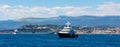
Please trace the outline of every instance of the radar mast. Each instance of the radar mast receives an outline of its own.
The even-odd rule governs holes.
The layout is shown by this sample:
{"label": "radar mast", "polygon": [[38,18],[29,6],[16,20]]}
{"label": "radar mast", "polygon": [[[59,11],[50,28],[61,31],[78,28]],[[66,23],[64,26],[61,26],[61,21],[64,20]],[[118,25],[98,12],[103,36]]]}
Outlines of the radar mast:
{"label": "radar mast", "polygon": [[70,27],[71,23],[69,21],[66,23],[67,27]]}

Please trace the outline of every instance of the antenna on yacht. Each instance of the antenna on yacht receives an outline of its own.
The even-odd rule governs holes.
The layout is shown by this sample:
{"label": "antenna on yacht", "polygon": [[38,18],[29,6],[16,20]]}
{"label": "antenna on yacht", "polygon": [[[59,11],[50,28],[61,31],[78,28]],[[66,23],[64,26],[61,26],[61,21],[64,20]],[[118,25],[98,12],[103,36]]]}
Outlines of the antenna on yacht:
{"label": "antenna on yacht", "polygon": [[70,27],[71,23],[69,21],[66,23],[67,27]]}

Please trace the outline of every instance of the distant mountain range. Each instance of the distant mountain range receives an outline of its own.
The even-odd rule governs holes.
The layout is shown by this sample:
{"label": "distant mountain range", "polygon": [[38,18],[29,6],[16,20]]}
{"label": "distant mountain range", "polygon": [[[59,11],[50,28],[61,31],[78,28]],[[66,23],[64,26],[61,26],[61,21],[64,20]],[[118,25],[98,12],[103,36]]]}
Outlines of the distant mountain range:
{"label": "distant mountain range", "polygon": [[106,16],[102,17],[92,16],[78,16],[74,17],[70,16],[59,16],[59,17],[45,18],[21,18],[23,19],[12,20],[0,21],[0,29],[5,29],[18,28],[23,25],[30,24],[35,24],[33,25],[37,24],[42,25],[48,24],[59,25],[65,25],[66,22],[69,21],[72,23],[72,26],[98,26],[102,25],[107,26],[113,26],[117,27],[115,26],[120,27],[120,16]]}

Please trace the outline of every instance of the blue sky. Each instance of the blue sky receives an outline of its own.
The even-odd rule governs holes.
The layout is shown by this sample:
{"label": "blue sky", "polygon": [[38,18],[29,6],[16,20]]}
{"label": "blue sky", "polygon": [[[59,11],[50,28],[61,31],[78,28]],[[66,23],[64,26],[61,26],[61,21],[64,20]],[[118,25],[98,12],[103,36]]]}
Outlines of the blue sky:
{"label": "blue sky", "polygon": [[119,16],[120,14],[120,0],[0,0],[0,20],[15,19],[23,18],[32,17],[46,18],[51,17],[56,17],[61,15],[72,16],[80,16],[84,15],[99,16],[108,16],[115,15]]}
{"label": "blue sky", "polygon": [[102,3],[109,2],[116,2],[117,3],[118,2],[119,4],[120,0],[0,0],[0,4],[14,5],[14,6],[18,5],[31,6],[44,6],[48,7],[61,6],[67,6],[65,5],[74,6],[86,6],[90,5],[95,6]]}

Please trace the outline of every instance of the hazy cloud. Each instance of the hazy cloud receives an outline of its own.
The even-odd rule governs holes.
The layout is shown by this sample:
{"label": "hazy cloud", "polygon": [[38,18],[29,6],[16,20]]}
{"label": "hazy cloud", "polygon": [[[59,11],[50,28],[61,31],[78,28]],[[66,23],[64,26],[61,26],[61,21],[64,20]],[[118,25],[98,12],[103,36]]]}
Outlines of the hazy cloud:
{"label": "hazy cloud", "polygon": [[120,3],[106,2],[108,3],[105,3],[97,6],[99,7],[95,8],[98,10],[96,11],[98,16],[99,15],[103,16],[108,15],[120,15]]}
{"label": "hazy cloud", "polygon": [[61,6],[51,7],[47,7],[35,6],[29,7],[20,5],[16,6],[6,5],[0,5],[0,13],[3,15],[0,15],[7,19],[16,19],[20,18],[33,17],[53,17],[61,15],[77,16],[84,15],[91,15],[98,16],[113,15],[120,15],[120,3],[106,2],[108,3],[105,3],[95,6],[95,8],[92,8],[92,6],[82,6],[78,7],[70,6]]}

